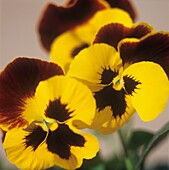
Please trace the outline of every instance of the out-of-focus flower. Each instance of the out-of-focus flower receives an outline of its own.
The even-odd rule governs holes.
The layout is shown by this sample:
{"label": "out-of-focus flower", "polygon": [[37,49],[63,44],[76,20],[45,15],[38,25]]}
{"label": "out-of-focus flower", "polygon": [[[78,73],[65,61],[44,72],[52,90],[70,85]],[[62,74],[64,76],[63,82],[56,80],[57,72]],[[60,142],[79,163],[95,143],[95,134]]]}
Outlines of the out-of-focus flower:
{"label": "out-of-focus flower", "polygon": [[80,51],[85,48],[92,44],[96,34],[102,26],[112,23],[122,23],[126,26],[131,27],[133,23],[132,24],[132,20],[128,14],[124,11],[120,9],[114,8],[110,9],[105,9],[97,12],[85,25],[78,27],[77,28],[62,34],[55,39],[52,44],[50,53],[51,59],[53,62],[57,63],[67,72],[69,65],[74,58],[79,52]]}
{"label": "out-of-focus flower", "polygon": [[3,143],[8,159],[17,166],[22,169],[44,169],[51,166],[57,165],[67,169],[73,169],[81,166],[83,159],[90,159],[95,156],[99,148],[97,139],[92,135],[79,131],[76,127],[82,128],[91,125],[95,110],[95,101],[90,90],[83,84],[69,77],[63,76],[63,71],[58,65],[35,59],[21,58],[17,58],[6,67],[0,74],[0,128],[8,132],[5,135]]}
{"label": "out-of-focus flower", "polygon": [[120,8],[128,12],[133,19],[135,19],[136,15],[136,13],[132,3],[128,0],[79,0],[75,1],[69,0],[61,7],[62,6],[57,6],[57,0],[55,5],[55,3],[48,4],[41,17],[39,22],[38,29],[40,40],[44,48],[48,51],[50,50],[53,40],[59,35],[65,32],[73,29],[77,27],[78,26],[83,25],[98,11],[107,8]]}
{"label": "out-of-focus flower", "polygon": [[[99,43],[100,44],[95,44],[81,51],[75,58],[71,64],[69,70],[67,74],[81,81],[85,84],[91,89],[96,100],[97,109],[92,128],[97,129],[103,134],[107,134],[111,133],[115,130],[122,126],[126,121],[128,121],[135,111],[137,111],[142,120],[146,121],[150,121],[156,118],[164,109],[168,99],[169,91],[169,82],[167,76],[160,65],[152,62],[144,61],[131,64],[127,67],[124,67],[123,61],[120,57],[121,51],[117,52],[115,48],[107,44]],[[128,54],[127,57],[134,60],[135,56],[131,55],[127,48],[124,48]],[[154,48],[153,54],[160,54],[156,46],[152,46],[151,50]],[[142,46],[142,52],[145,51],[150,52],[147,50],[147,46]],[[149,38],[147,37],[142,39],[137,42],[142,42],[144,39]],[[138,50],[136,57],[141,55]],[[162,52],[163,49],[158,49]],[[146,42],[145,45],[149,45]],[[144,56],[150,56],[145,54]]]}

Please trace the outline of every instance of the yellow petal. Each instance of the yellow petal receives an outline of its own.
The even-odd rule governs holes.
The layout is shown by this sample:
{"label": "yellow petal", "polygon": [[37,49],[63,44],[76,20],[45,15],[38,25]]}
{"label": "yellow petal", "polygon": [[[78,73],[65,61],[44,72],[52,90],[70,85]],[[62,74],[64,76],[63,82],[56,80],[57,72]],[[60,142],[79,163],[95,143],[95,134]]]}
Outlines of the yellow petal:
{"label": "yellow petal", "polygon": [[117,23],[121,23],[125,26],[131,26],[132,24],[132,20],[127,12],[124,11],[120,9],[114,8],[110,9],[102,10],[98,12],[87,22],[85,24],[63,34],[58,37],[53,41],[50,51],[51,61],[60,65],[65,71],[66,73],[69,68],[69,65],[74,58],[79,52],[81,50],[85,48],[92,43],[96,34],[101,27],[107,24],[117,22]]}
{"label": "yellow petal", "polygon": [[39,141],[40,138],[44,136],[45,131],[42,131],[42,133],[39,133],[41,131],[36,131],[39,132],[33,137],[37,137],[33,139],[36,141],[35,143],[39,142],[39,145],[35,151],[33,149],[33,145],[28,145],[32,142],[26,144],[26,136],[27,136],[31,133],[28,131],[22,130],[21,128],[19,129],[14,129],[7,132],[5,138],[3,145],[4,146],[7,157],[9,160],[10,161],[18,167],[22,169],[28,170],[30,169],[34,170],[35,169],[37,170],[44,169],[46,168],[54,165],[53,161],[53,155],[49,153],[45,150],[43,142],[45,139],[46,138],[41,138],[43,139]]}
{"label": "yellow petal", "polygon": [[77,35],[74,31],[70,31],[63,34],[62,34],[53,41],[50,52],[51,61],[60,65],[65,72],[67,72],[69,65],[74,58],[78,53],[80,50],[88,46],[88,44],[84,41],[83,41],[79,35]]}
{"label": "yellow petal", "polygon": [[109,9],[105,9],[97,12],[86,24],[82,27],[77,28],[76,33],[82,37],[84,41],[88,42],[90,44],[92,43],[96,34],[99,30],[102,27],[107,24],[114,23],[120,23],[124,25],[125,26],[131,27],[132,25],[132,20],[127,12],[123,10],[116,8],[113,8]]}
{"label": "yellow petal", "polygon": [[80,132],[75,129],[76,128],[71,127],[75,133],[80,135],[83,136],[86,142],[85,141],[84,147],[76,147],[72,146],[71,148],[71,152],[79,158],[90,159],[96,156],[96,154],[99,150],[99,143],[96,137],[90,134],[84,132]]}
{"label": "yellow petal", "polygon": [[[35,129],[33,133],[30,128],[26,130],[21,129],[8,131],[5,138],[3,145],[5,149],[8,158],[11,162],[17,166],[22,169],[29,170],[38,170],[45,169],[52,166],[56,165],[66,169],[74,169],[80,167],[83,161],[83,158],[90,159],[94,157],[98,151],[99,147],[97,139],[93,136],[88,134],[82,133],[74,129],[73,132],[70,128],[67,132],[64,129],[57,134],[55,131],[52,136],[51,132],[46,133],[43,126],[37,126],[43,129]],[[66,152],[63,149],[64,146],[68,146],[68,151],[70,148],[69,158],[62,158],[61,154],[56,154],[56,152]],[[71,138],[72,132],[74,137],[79,136],[83,138],[85,142],[84,145],[78,144],[80,145],[76,146],[77,142],[80,142],[77,139]],[[51,145],[53,150],[51,152]],[[61,148],[54,148],[60,146]],[[67,139],[68,143],[66,144]],[[53,135],[57,135],[55,137]],[[59,133],[62,132],[62,134]],[[65,125],[60,125],[63,126]],[[63,147],[62,145],[63,142]]]}
{"label": "yellow petal", "polygon": [[[114,78],[113,73],[121,74],[122,70],[122,62],[118,54],[114,48],[106,44],[95,44],[80,52],[76,57],[70,66],[70,68],[67,74],[72,77],[76,78],[86,84],[92,91],[96,100],[97,110],[91,128],[97,129],[102,133],[107,134],[111,133],[120,127],[126,122],[127,122],[134,112],[134,109],[130,101],[125,95],[125,90],[124,92],[123,88],[121,92],[114,90],[111,84]],[[105,74],[104,74],[105,69],[109,71]]]}
{"label": "yellow petal", "polygon": [[[91,126],[92,129],[97,129],[100,133],[105,134],[105,135],[110,134],[117,130],[130,120],[130,119],[133,115],[135,111],[135,110],[132,105],[130,100],[129,100],[128,96],[125,96],[125,103],[126,107],[123,113],[115,114],[115,111],[114,114],[110,106],[105,107],[104,109],[100,111],[97,108],[97,112],[93,121],[93,124]],[[118,101],[116,101],[118,104],[116,106],[112,105],[112,108],[116,107],[117,108],[122,108],[123,106],[122,99]],[[113,100],[113,95],[112,98]]]}
{"label": "yellow petal", "polygon": [[114,48],[106,44],[95,44],[81,51],[76,57],[70,66],[70,68],[67,74],[68,76],[77,78],[78,79],[89,82],[95,85],[95,86],[99,85],[100,82],[101,84],[101,79],[103,70],[106,69],[116,70],[120,69],[120,66],[122,66],[122,61],[119,56],[119,55]]}
{"label": "yellow petal", "polygon": [[127,92],[130,98],[133,105],[138,113],[140,117],[143,121],[150,121],[156,118],[164,109],[168,100],[169,92],[169,82],[167,77],[165,73],[161,67],[159,65],[152,62],[141,62],[131,65],[124,71],[123,76],[125,89]]}
{"label": "yellow petal", "polygon": [[[87,126],[91,124],[95,113],[95,101],[91,92],[86,86],[76,80],[75,79],[64,76],[56,76],[40,83],[37,88],[36,90],[34,99],[30,99],[27,106],[26,113],[23,115],[27,116],[27,119],[33,120],[30,113],[34,112],[36,114],[40,113],[44,115],[44,120],[47,117],[54,119],[56,119],[56,121],[63,122],[69,122],[73,123],[73,121],[77,120],[84,123],[83,126],[85,125]],[[60,107],[52,112],[54,113],[50,113],[50,116],[46,114],[47,107],[50,107],[50,103],[54,101],[56,101],[57,106],[55,107]]]}

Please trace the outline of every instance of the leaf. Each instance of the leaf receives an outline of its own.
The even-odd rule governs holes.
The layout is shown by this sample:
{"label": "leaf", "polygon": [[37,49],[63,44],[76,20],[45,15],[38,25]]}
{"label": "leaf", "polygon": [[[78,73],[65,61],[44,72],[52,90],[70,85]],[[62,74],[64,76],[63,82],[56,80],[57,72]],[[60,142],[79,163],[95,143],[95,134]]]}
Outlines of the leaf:
{"label": "leaf", "polygon": [[150,141],[149,143],[143,152],[143,153],[138,162],[135,169],[137,170],[141,168],[143,166],[144,162],[144,160],[145,160],[147,156],[150,152],[151,151],[163,140],[166,138],[169,132],[169,122],[167,122],[153,137]]}
{"label": "leaf", "polygon": [[125,161],[126,170],[133,170],[133,165],[130,159],[128,158],[126,158]]}
{"label": "leaf", "polygon": [[135,151],[137,149],[141,146],[146,146],[152,138],[154,135],[153,133],[146,131],[140,130],[136,130],[138,131],[135,131],[132,133],[130,138],[128,142],[128,148]]}

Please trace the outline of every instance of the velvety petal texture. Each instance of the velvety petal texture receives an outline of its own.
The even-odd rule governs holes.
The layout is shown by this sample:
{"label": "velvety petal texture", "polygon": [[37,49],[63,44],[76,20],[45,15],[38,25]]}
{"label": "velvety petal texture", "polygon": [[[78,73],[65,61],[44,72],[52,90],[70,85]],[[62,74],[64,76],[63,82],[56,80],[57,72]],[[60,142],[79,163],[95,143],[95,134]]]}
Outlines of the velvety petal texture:
{"label": "velvety petal texture", "polygon": [[141,61],[152,61],[161,65],[161,66],[165,71],[169,78],[169,33],[167,32],[155,32],[150,34],[149,34],[139,40],[137,39],[126,39],[122,40],[119,44],[119,49],[120,55],[124,63],[125,64],[129,63],[133,63]]}
{"label": "velvety petal texture", "polygon": [[55,39],[52,44],[50,52],[51,60],[52,61],[59,64],[63,69],[67,72],[69,65],[74,58],[78,53],[81,50],[89,46],[93,41],[97,32],[100,28],[106,24],[113,23],[120,23],[125,25],[123,26],[131,27],[132,25],[132,21],[130,17],[125,11],[115,8],[113,9],[105,9],[98,12],[83,26],[78,27],[75,29],[62,34]]}
{"label": "velvety petal texture", "polygon": [[91,44],[95,38],[96,34],[100,29],[102,27],[105,25],[112,23],[119,23],[125,25],[123,26],[131,27],[133,24],[133,22],[129,14],[125,11],[118,8],[109,8],[107,9],[106,9],[99,11],[91,18],[88,21],[83,27],[79,27],[76,31],[83,39]]}
{"label": "velvety petal texture", "polygon": [[106,25],[101,28],[98,32],[95,38],[94,43],[104,43],[108,44],[112,46],[117,50],[118,43],[123,39],[128,38],[137,38],[139,39],[150,33],[154,31],[153,27],[150,25],[146,23],[138,23],[134,24],[130,27],[125,26],[122,22],[122,24],[118,23],[112,23],[107,25]]}
{"label": "velvety petal texture", "polygon": [[89,134],[83,133],[73,129],[65,125],[60,125],[58,129],[54,131],[50,131],[46,132],[42,127],[43,125],[34,127],[31,131],[19,129],[20,130],[12,130],[7,133],[3,145],[5,149],[8,159],[17,166],[22,169],[29,170],[40,170],[45,169],[52,166],[57,165],[66,169],[74,169],[80,167],[82,163],[83,158],[87,159],[91,158],[95,156],[98,149],[98,143],[97,139],[93,136]]}
{"label": "velvety petal texture", "polygon": [[[90,159],[96,156],[99,149],[99,144],[97,139],[93,136],[79,131],[77,128],[85,128],[91,126],[95,113],[96,105],[91,91],[83,84],[72,78],[62,75],[63,73],[61,69],[56,65],[45,62],[45,64],[49,64],[50,68],[55,66],[60,71],[58,75],[54,75],[45,79],[45,72],[42,79],[38,77],[38,82],[33,86],[34,88],[30,92],[31,96],[26,90],[24,97],[20,96],[20,90],[17,94],[18,87],[23,92],[29,86],[22,86],[22,80],[28,78],[30,84],[34,79],[30,83],[29,77],[25,76],[30,73],[22,71],[23,76],[16,80],[13,71],[14,77],[9,77],[17,84],[16,89],[17,90],[8,88],[9,92],[13,90],[17,95],[8,94],[7,98],[2,100],[2,102],[15,101],[15,97],[20,98],[23,102],[23,106],[18,105],[14,106],[23,108],[16,114],[14,119],[11,115],[16,110],[11,110],[9,115],[4,116],[8,122],[8,126],[6,124],[5,119],[1,127],[7,131],[4,137],[3,145],[8,158],[11,162],[21,169],[28,169],[37,170],[44,169],[56,165],[66,169],[74,169],[80,167],[84,159]],[[35,66],[37,66],[37,60],[29,59],[26,59],[26,69],[31,65],[30,71],[32,75],[34,72],[31,72]],[[13,125],[15,121],[20,122],[18,121],[25,120],[26,124],[19,124],[16,129]],[[14,69],[21,69],[23,67],[25,69],[24,65],[19,65]],[[10,105],[6,105],[5,111],[11,109]],[[34,62],[33,66],[29,63],[30,60]],[[16,116],[21,115],[22,120]],[[14,63],[12,63],[3,71],[5,72],[9,66]],[[16,59],[17,62],[24,59]],[[44,67],[42,67],[43,72],[46,71]],[[34,74],[39,76],[40,72]],[[7,79],[5,84],[9,83]],[[5,129],[6,125],[9,129]],[[38,60],[38,62],[44,62]],[[31,83],[29,87],[31,88]]]}
{"label": "velvety petal texture", "polygon": [[101,0],[78,0],[74,5],[68,8],[60,7],[59,7],[54,4],[48,4],[41,17],[39,22],[38,29],[40,40],[44,48],[49,52],[51,44],[56,37],[62,33],[69,30],[74,28],[79,25],[84,23],[88,20],[99,10],[101,10],[108,7],[108,4]]}
{"label": "velvety petal texture", "polygon": [[[49,122],[53,120],[50,119],[55,119],[59,122],[65,122],[72,123],[76,120],[82,121],[84,123],[88,126],[92,123],[92,120],[94,116],[95,110],[95,101],[93,97],[92,98],[92,94],[88,88],[80,82],[77,81],[71,78],[63,76],[56,76],[54,77],[49,79],[45,81],[40,83],[36,90],[36,92],[34,98],[31,98],[26,101],[26,108],[24,112],[24,115],[26,119],[33,121],[32,115],[30,114],[33,110],[35,115],[37,113],[44,114]],[[37,121],[41,121],[41,119],[36,119]]]}
{"label": "velvety petal texture", "polygon": [[[136,19],[136,11],[131,1],[127,0],[67,0],[66,2],[60,5],[56,3],[56,2],[52,4],[52,3],[48,4],[44,10],[39,20],[38,30],[39,34],[40,42],[41,42],[43,47],[48,51],[50,50],[51,46],[51,44],[53,41],[57,36],[78,26],[85,23],[87,21],[98,11],[107,8],[119,8],[126,11],[134,21],[135,17]],[[88,8],[83,8],[86,7]]]}
{"label": "velvety petal texture", "polygon": [[53,76],[58,75],[63,75],[63,71],[62,70],[58,65],[44,61],[36,59],[24,58],[17,58],[6,66],[4,70],[0,73],[0,127],[4,130],[22,127],[28,124],[28,120],[24,119],[22,112],[24,111],[25,107],[25,101],[28,99],[33,97],[36,89],[40,81],[45,80]]}
{"label": "velvety petal texture", "polygon": [[119,55],[114,48],[105,44],[96,44],[81,51],[76,57],[73,61],[67,74],[72,77],[76,78],[86,84],[92,91],[96,101],[96,114],[91,128],[98,129],[102,133],[107,134],[111,133],[124,124],[134,113],[134,109],[131,104],[130,100],[127,98],[125,90],[120,87],[120,89],[116,88],[117,87],[113,88],[113,80],[118,79],[118,75],[122,73],[123,70],[122,65],[122,61],[119,56]]}
{"label": "velvety petal texture", "polygon": [[129,120],[135,111],[136,110],[140,116],[142,120],[149,121],[155,119],[164,109],[168,100],[169,92],[169,82],[167,77],[160,65],[150,62],[141,62],[134,64],[129,65],[126,69],[123,66],[123,64],[118,52],[113,47],[106,44],[100,44],[95,44],[81,51],[76,57],[71,64],[68,73],[68,75],[77,79],[81,81],[87,85],[92,91],[96,101],[96,114],[91,128],[98,129],[101,133],[106,134],[112,133],[112,132],[120,127]]}
{"label": "velvety petal texture", "polygon": [[138,62],[138,63],[130,65],[129,67],[124,70],[123,75],[124,85],[125,89],[129,96],[133,105],[140,117],[143,121],[150,121],[156,118],[165,108],[168,100],[169,94],[169,82],[167,76],[162,68],[158,64],[151,62]]}

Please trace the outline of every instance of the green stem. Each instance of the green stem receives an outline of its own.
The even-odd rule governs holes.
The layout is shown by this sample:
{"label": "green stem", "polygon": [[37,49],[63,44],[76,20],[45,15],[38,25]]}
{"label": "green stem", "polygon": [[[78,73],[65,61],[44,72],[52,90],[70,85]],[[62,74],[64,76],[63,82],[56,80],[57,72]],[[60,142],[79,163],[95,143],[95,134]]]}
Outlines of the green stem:
{"label": "green stem", "polygon": [[124,151],[126,158],[129,158],[129,156],[126,144],[125,143],[124,137],[122,133],[121,129],[119,129],[118,132],[119,137],[124,150]]}
{"label": "green stem", "polygon": [[125,141],[123,134],[121,130],[118,130],[118,134],[122,145],[124,150],[125,157],[125,161],[126,169],[129,170],[134,170],[134,168],[132,167],[134,167],[129,155],[127,147]]}

